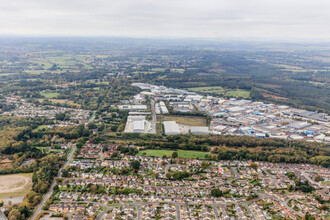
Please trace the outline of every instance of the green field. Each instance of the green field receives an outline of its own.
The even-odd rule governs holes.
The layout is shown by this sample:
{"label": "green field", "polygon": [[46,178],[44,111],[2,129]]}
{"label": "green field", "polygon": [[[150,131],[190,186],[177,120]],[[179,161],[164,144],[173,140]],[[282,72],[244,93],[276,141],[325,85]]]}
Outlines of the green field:
{"label": "green field", "polygon": [[58,93],[55,92],[51,93],[39,93],[46,98],[51,98],[49,99],[55,98],[60,94]]}
{"label": "green field", "polygon": [[324,181],[320,183],[324,184],[322,185],[330,185],[330,181]]}
{"label": "green field", "polygon": [[[182,158],[189,158],[191,159],[198,158],[202,159],[205,158],[205,155],[210,155],[210,153],[209,152],[193,151],[178,150],[177,152],[179,157]],[[145,152],[145,156],[160,157],[164,156],[165,155],[168,157],[170,157],[174,151],[172,150],[143,150],[139,152],[139,155],[144,155]]]}
{"label": "green field", "polygon": [[175,121],[179,124],[187,125],[192,126],[206,126],[206,118],[204,117],[197,117],[179,116],[157,116],[159,119],[159,121]]}
{"label": "green field", "polygon": [[188,88],[189,91],[191,91],[203,93],[209,93],[221,95],[219,94],[225,94],[225,90],[222,87],[218,86],[210,86],[208,87],[200,87]]}
{"label": "green field", "polygon": [[161,72],[165,71],[165,68],[152,68],[151,71],[156,72]]}
{"label": "green field", "polygon": [[[73,106],[79,108],[81,107],[80,104],[74,103],[73,101],[66,99],[48,99],[48,101],[55,103],[66,104],[70,106]],[[41,104],[45,99],[38,99],[38,100]]]}
{"label": "green field", "polygon": [[227,94],[224,96],[232,96],[236,97],[249,98],[250,96],[250,91],[242,90],[232,90],[225,93]]}
{"label": "green field", "polygon": [[210,86],[206,87],[199,87],[187,88],[187,90],[199,93],[205,94],[209,94],[222,96],[227,97],[236,97],[249,98],[250,96],[250,91],[245,90],[241,90],[237,89],[238,90],[224,89],[223,87],[219,86]]}
{"label": "green field", "polygon": [[184,73],[185,71],[185,69],[180,69],[176,68],[178,69],[171,69],[171,72]]}
{"label": "green field", "polygon": [[38,126],[35,130],[34,128],[33,132],[37,132],[43,130],[41,129],[45,129],[49,126],[47,125],[42,125]]}

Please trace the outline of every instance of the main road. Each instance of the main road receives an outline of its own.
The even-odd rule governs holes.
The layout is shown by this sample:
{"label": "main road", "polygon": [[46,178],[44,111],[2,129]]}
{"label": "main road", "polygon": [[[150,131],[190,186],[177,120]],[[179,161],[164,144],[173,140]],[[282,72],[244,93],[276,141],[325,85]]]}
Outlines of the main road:
{"label": "main road", "polygon": [[151,98],[151,103],[150,101],[151,105],[152,118],[151,133],[156,133],[156,124],[157,122],[156,117],[155,106],[155,102],[153,98]]}
{"label": "main road", "polygon": [[[56,185],[56,178],[54,178],[53,182],[50,187],[48,191],[43,198],[41,202],[35,209],[33,216],[30,218],[33,220],[35,220],[40,213],[42,208],[50,197],[52,195],[54,186]],[[70,153],[65,164],[64,165],[58,172],[57,178],[60,178],[62,174],[62,170],[66,168],[69,164],[72,158],[74,153],[76,150],[76,146],[74,146],[74,147]]]}

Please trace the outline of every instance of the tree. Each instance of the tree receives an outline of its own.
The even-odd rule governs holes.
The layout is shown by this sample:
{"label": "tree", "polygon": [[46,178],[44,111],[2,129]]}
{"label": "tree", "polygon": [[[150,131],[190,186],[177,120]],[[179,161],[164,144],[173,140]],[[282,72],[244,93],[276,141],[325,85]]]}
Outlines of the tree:
{"label": "tree", "polygon": [[20,220],[22,216],[21,215],[20,211],[17,209],[12,209],[9,214],[8,217],[8,219]]}
{"label": "tree", "polygon": [[119,156],[118,152],[114,152],[113,154],[112,152],[111,158],[115,158],[119,157]]}
{"label": "tree", "polygon": [[315,181],[318,182],[324,181],[324,177],[323,179],[320,175],[316,175],[314,178]]}
{"label": "tree", "polygon": [[88,128],[91,129],[96,129],[97,127],[97,125],[93,122],[89,122],[87,125]]}
{"label": "tree", "polygon": [[172,154],[172,158],[177,158],[178,156],[178,154],[175,150]]}
{"label": "tree", "polygon": [[55,119],[61,121],[65,120],[66,116],[66,114],[64,113],[58,113],[55,115]]}
{"label": "tree", "polygon": [[258,169],[258,165],[255,163],[251,163],[250,167],[256,170]]}
{"label": "tree", "polygon": [[204,161],[201,163],[201,167],[204,169],[206,169],[210,164]]}
{"label": "tree", "polygon": [[219,197],[223,196],[223,192],[219,189],[217,188],[215,188],[211,190],[211,194],[210,195],[214,197]]}
{"label": "tree", "polygon": [[54,191],[58,191],[59,190],[59,186],[56,184],[53,189]]}
{"label": "tree", "polygon": [[308,212],[307,211],[304,217],[305,220],[315,220],[315,217],[314,217]]}
{"label": "tree", "polygon": [[320,210],[329,211],[329,206],[328,206],[325,204],[321,205],[319,208]]}
{"label": "tree", "polygon": [[140,167],[140,162],[137,160],[133,160],[130,162],[130,166],[134,169],[138,170]]}
{"label": "tree", "polygon": [[95,185],[91,185],[90,188],[91,191],[94,192],[97,190],[97,186]]}

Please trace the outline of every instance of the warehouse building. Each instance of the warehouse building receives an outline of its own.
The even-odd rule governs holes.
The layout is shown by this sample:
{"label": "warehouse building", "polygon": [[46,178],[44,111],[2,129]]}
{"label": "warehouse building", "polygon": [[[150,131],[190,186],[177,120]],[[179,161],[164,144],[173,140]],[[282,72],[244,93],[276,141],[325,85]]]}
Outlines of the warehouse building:
{"label": "warehouse building", "polygon": [[164,121],[163,123],[164,127],[164,131],[165,135],[176,135],[180,134],[180,130],[178,124],[174,121]]}
{"label": "warehouse building", "polygon": [[146,117],[143,115],[129,115],[127,119],[127,121],[125,129],[125,133],[145,133],[147,129],[146,129],[148,122],[147,124]]}
{"label": "warehouse building", "polygon": [[200,135],[206,135],[210,133],[210,132],[208,127],[200,126],[191,126],[190,131],[191,134]]}
{"label": "warehouse building", "polygon": [[168,114],[169,112],[164,102],[162,101],[160,101],[160,102],[156,104],[156,109],[155,107],[156,113],[157,114]]}
{"label": "warehouse building", "polygon": [[145,130],[145,120],[140,120],[132,122],[134,123],[133,126],[133,132],[136,133],[143,133]]}

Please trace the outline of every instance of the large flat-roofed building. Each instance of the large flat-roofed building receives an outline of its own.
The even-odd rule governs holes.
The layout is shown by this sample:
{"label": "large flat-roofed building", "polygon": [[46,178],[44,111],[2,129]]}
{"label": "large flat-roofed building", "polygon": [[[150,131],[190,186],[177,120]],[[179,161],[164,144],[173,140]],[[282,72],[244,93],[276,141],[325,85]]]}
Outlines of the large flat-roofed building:
{"label": "large flat-roofed building", "polygon": [[191,134],[200,135],[206,135],[210,133],[209,129],[208,127],[200,126],[191,126],[190,130]]}
{"label": "large flat-roofed building", "polygon": [[310,126],[313,124],[306,122],[295,122],[288,125],[288,126],[293,128],[300,129],[302,129]]}
{"label": "large flat-roofed building", "polygon": [[132,122],[134,123],[133,126],[133,132],[136,133],[143,133],[145,129],[145,120],[140,120]]}
{"label": "large flat-roofed building", "polygon": [[148,105],[118,105],[118,108],[122,110],[138,111],[144,111],[148,109],[147,106]]}
{"label": "large flat-roofed building", "polygon": [[131,108],[131,110],[135,111],[138,110],[147,110],[147,105],[132,105]]}
{"label": "large flat-roofed building", "polygon": [[164,102],[162,101],[160,101],[160,102],[156,104],[156,109],[155,107],[156,113],[157,114],[168,114],[169,112]]}
{"label": "large flat-roofed building", "polygon": [[142,115],[129,115],[127,119],[127,121],[125,129],[126,134],[127,133],[145,133],[146,129],[147,120],[146,122],[146,116]]}
{"label": "large flat-roofed building", "polygon": [[165,135],[176,135],[180,134],[180,130],[178,124],[174,121],[164,121],[163,123],[164,127],[164,131]]}

